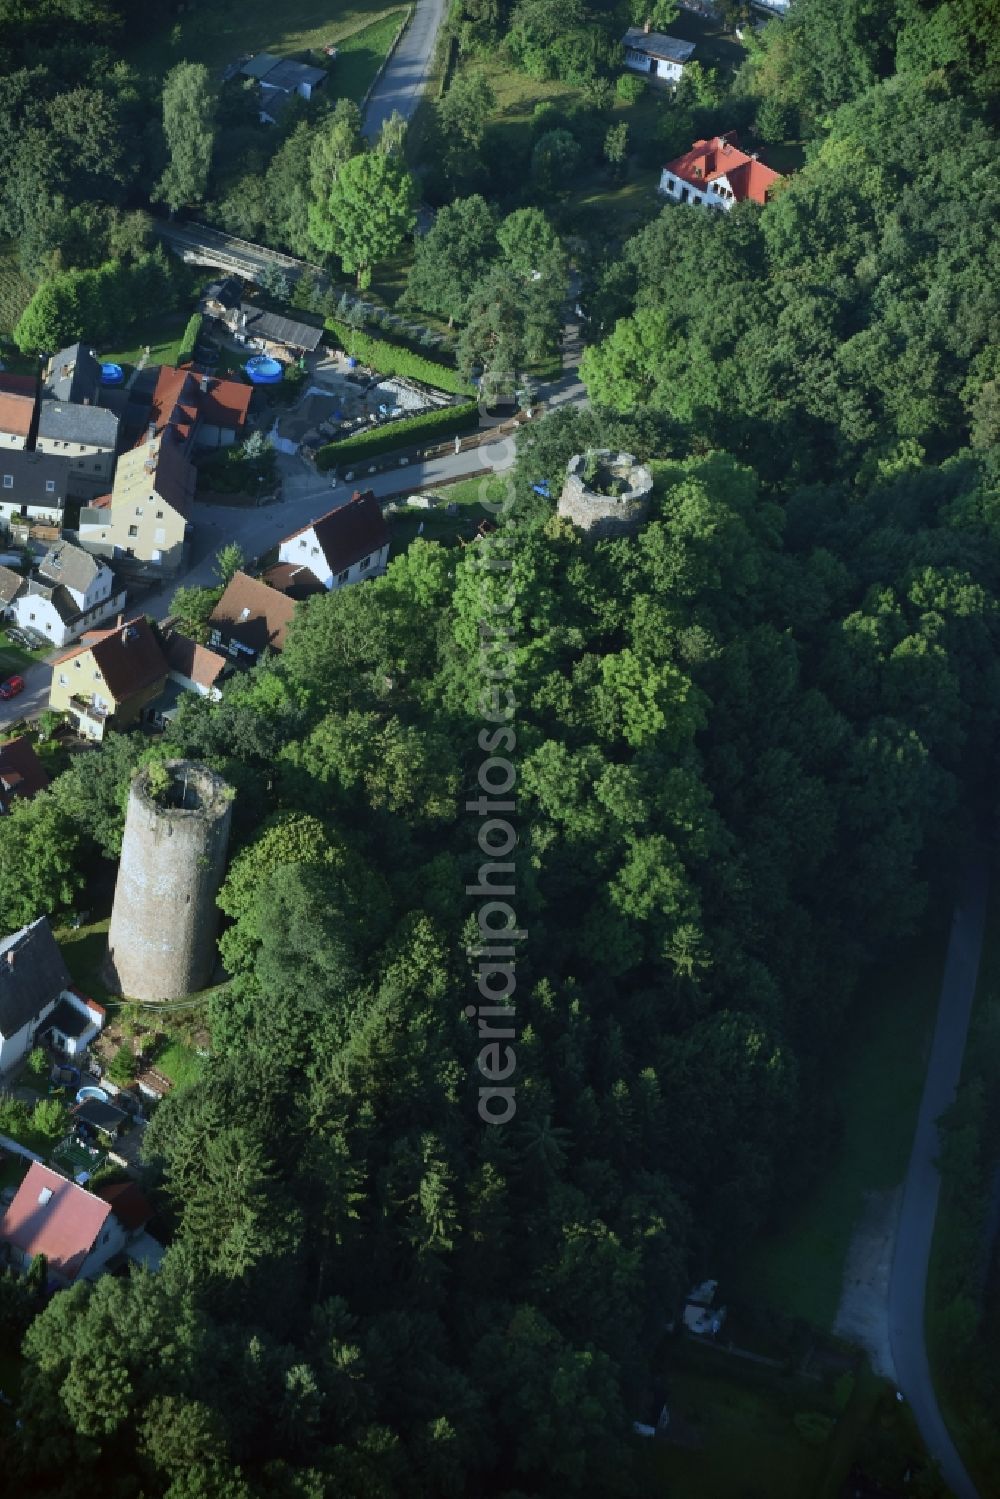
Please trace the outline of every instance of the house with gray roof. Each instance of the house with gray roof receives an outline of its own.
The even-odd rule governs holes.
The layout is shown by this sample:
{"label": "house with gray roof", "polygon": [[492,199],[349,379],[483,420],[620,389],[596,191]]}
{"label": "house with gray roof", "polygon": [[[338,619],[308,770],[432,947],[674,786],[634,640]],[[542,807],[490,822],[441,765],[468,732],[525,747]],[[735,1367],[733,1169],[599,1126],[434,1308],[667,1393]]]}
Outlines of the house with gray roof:
{"label": "house with gray roof", "polygon": [[328,75],[325,69],[262,52],[253,56],[240,65],[238,71],[244,77],[256,80],[261,90],[259,111],[261,123],[276,123],[294,97],[310,100],[314,91],[325,83]]}
{"label": "house with gray roof", "polygon": [[87,501],[107,492],[113,479],[119,432],[119,418],[114,412],[85,400],[79,404],[51,398],[43,398],[39,410],[36,452],[60,457],[69,463],[69,495]]}
{"label": "house with gray roof", "polygon": [[112,571],[102,559],[67,541],[61,539],[52,546],[31,578],[25,581],[4,612],[22,628],[37,631],[57,646],[69,645],[87,631],[98,628],[124,608],[126,596],[125,590],[117,586]]}
{"label": "house with gray roof", "polygon": [[7,612],[18,596],[26,586],[26,580],[23,574],[6,566],[0,565],[0,617],[7,617]]}
{"label": "house with gray roof", "polygon": [[42,387],[42,397],[77,404],[88,402],[92,405],[96,404],[100,386],[101,370],[94,350],[87,344],[78,342],[54,354],[47,365]]}
{"label": "house with gray roof", "polygon": [[36,451],[2,450],[0,454],[0,516],[7,520],[22,517],[31,521],[57,525],[61,524],[64,507],[70,491],[71,464],[68,457]]}
{"label": "house with gray roof", "polygon": [[[103,1026],[104,1010],[73,989],[70,976],[47,919],[43,916],[9,936],[0,939],[0,1075],[6,1074],[22,1060],[37,1039],[52,1028],[52,1017],[62,999],[87,1021],[73,1038],[55,1038],[61,1049],[71,1054],[79,1054]],[[72,1045],[62,1045],[68,1039]]]}
{"label": "house with gray roof", "polygon": [[298,356],[316,351],[323,337],[324,329],[264,310],[252,303],[246,303],[231,312],[225,320],[232,329],[236,340],[272,353]]}
{"label": "house with gray roof", "polygon": [[695,50],[695,44],[650,29],[646,27],[630,27],[622,38],[626,66],[631,70],[645,75],[654,81],[675,85],[680,80],[684,67],[690,60]]}

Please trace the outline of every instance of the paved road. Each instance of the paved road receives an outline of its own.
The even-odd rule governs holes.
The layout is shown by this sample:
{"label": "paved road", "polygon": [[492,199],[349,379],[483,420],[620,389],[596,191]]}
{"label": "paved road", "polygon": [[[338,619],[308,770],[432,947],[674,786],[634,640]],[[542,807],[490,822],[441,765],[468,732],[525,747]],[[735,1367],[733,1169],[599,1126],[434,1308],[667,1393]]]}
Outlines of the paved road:
{"label": "paved road", "polygon": [[284,537],[329,510],[347,502],[355,488],[372,489],[377,496],[391,495],[424,485],[446,484],[488,468],[498,473],[512,467],[515,452],[513,440],[489,441],[486,433],[479,448],[369,476],[357,469],[353,482],[338,481],[335,486],[319,477],[300,459],[281,457],[283,499],[277,504],[249,510],[232,507],[196,504],[194,515],[195,533],[191,565],[187,572],[172,579],[161,592],[142,602],[143,611],[162,619],[177,588],[183,586],[210,586],[215,582],[214,557],[222,545],[236,539],[248,558],[260,557]]}
{"label": "paved road", "polygon": [[51,667],[43,661],[39,661],[20,671],[25,681],[25,691],[10,701],[0,700],[0,730],[25,718],[37,716],[47,706],[51,676]]}
{"label": "paved road", "polygon": [[447,9],[447,0],[416,0],[415,10],[409,26],[378,82],[365,109],[363,134],[371,139],[377,136],[382,124],[396,110],[408,121],[414,114],[430,72],[437,35]]}
{"label": "paved road", "polygon": [[977,1499],[977,1492],[948,1433],[934,1393],[924,1334],[928,1266],[940,1191],[940,1176],[935,1163],[938,1152],[937,1120],[952,1102],[960,1076],[977,978],[985,924],[988,872],[985,858],[977,857],[967,873],[953,919],[932,1048],[905,1186],[889,1289],[889,1333],[899,1386],[910,1405],[929,1452],[939,1461],[944,1479],[957,1499]]}

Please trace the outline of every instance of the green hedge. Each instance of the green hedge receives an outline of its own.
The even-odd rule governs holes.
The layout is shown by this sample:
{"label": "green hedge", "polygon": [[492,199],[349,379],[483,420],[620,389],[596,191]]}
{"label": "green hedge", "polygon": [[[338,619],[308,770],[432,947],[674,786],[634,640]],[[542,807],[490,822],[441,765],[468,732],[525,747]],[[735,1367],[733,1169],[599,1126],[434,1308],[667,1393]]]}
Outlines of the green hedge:
{"label": "green hedge", "polygon": [[468,402],[461,405],[423,413],[394,421],[384,426],[326,445],[317,451],[316,460],[318,468],[325,470],[374,457],[380,454],[415,445],[421,445],[472,430],[478,426],[479,408],[477,402]]}
{"label": "green hedge", "polygon": [[195,312],[189,319],[180,343],[177,362],[179,366],[192,361],[200,336],[202,328],[202,313]]}
{"label": "green hedge", "polygon": [[466,395],[472,393],[472,388],[467,380],[454,368],[424,357],[390,342],[353,328],[335,318],[326,318],[325,328],[333,333],[347,353],[384,375],[396,375],[413,379],[454,394]]}

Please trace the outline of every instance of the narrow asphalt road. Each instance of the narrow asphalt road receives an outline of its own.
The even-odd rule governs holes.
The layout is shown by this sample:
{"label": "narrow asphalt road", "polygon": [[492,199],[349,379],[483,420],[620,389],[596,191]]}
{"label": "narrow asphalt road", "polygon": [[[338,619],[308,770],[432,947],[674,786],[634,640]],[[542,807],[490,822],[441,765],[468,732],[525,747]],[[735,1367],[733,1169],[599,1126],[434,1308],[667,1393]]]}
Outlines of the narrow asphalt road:
{"label": "narrow asphalt road", "polygon": [[485,433],[478,448],[368,476],[360,468],[352,481],[339,480],[335,485],[312,471],[302,460],[281,458],[284,498],[279,503],[254,509],[196,504],[194,514],[195,530],[191,564],[187,571],[171,579],[162,591],[141,601],[142,611],[162,619],[177,588],[184,586],[209,586],[215,583],[214,558],[221,546],[235,539],[248,559],[260,557],[285,537],[329,510],[347,502],[355,488],[371,489],[380,498],[429,485],[449,483],[487,469],[499,473],[513,466],[515,451],[513,440],[491,441]]}
{"label": "narrow asphalt road", "polygon": [[928,1450],[940,1464],[943,1477],[957,1499],[977,1499],[977,1492],[951,1439],[937,1403],[925,1341],[927,1275],[940,1191],[940,1177],[936,1163],[939,1147],[937,1120],[953,1101],[961,1072],[984,935],[989,878],[986,858],[977,855],[967,872],[953,917],[935,1031],[904,1192],[889,1288],[889,1333],[899,1387],[909,1403]]}
{"label": "narrow asphalt road", "polygon": [[447,0],[416,0],[414,13],[408,28],[375,87],[366,107],[362,129],[365,136],[371,139],[377,135],[383,123],[396,110],[408,121],[412,118],[430,73],[437,36],[447,9]]}

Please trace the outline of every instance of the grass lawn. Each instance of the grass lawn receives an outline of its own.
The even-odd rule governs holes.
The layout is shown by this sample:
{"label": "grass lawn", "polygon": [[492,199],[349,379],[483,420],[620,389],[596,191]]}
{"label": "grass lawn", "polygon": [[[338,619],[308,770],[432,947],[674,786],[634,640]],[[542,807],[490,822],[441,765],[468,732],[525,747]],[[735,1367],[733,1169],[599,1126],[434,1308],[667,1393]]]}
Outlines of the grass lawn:
{"label": "grass lawn", "polygon": [[147,322],[130,331],[127,347],[101,351],[101,361],[112,361],[120,364],[126,369],[126,377],[131,369],[139,363],[148,344],[150,351],[146,362],[151,365],[165,364],[176,365],[189,315],[185,310],[174,313],[153,316]]}
{"label": "grass lawn", "polygon": [[333,65],[332,84],[337,97],[346,97],[360,103],[373,81],[378,70],[387,54],[405,15],[405,7],[389,11],[338,42],[338,55]]}
{"label": "grass lawn", "polygon": [[828,1332],[836,1314],[847,1250],[867,1190],[890,1190],[903,1180],[912,1144],[943,968],[948,930],[931,925],[890,965],[874,970],[860,983],[855,1011],[846,1022],[844,1045],[832,1089],[842,1112],[844,1134],[838,1151],[816,1186],[781,1228],[760,1238],[741,1256],[726,1281],[734,1296],[756,1304],[768,1304]]}
{"label": "grass lawn", "polygon": [[152,1065],[155,1070],[167,1078],[178,1088],[183,1088],[198,1080],[204,1068],[204,1061],[194,1049],[175,1039],[171,1039],[163,1050],[155,1056]]}
{"label": "grass lawn", "polygon": [[53,653],[54,647],[49,645],[30,651],[25,650],[12,641],[5,630],[0,635],[0,673],[5,675],[25,668]]}
{"label": "grass lawn", "polygon": [[147,24],[133,29],[135,40],[127,59],[145,71],[160,74],[182,61],[203,62],[217,75],[230,63],[264,49],[281,57],[311,50],[320,52],[327,43],[341,44],[343,38],[385,14],[388,9],[383,0],[276,0],[214,0],[214,4],[193,6],[178,18],[163,12],[150,17]]}
{"label": "grass lawn", "polygon": [[764,1385],[758,1387],[721,1372],[716,1376],[686,1372],[669,1377],[668,1407],[675,1427],[682,1421],[702,1445],[692,1449],[665,1442],[648,1443],[650,1465],[658,1483],[643,1490],[679,1499],[742,1499],[743,1495],[774,1499],[805,1499],[815,1491],[823,1470],[825,1449],[807,1446],[791,1423],[796,1410],[816,1408],[809,1395],[779,1392]]}
{"label": "grass lawn", "polygon": [[[110,922],[109,918],[83,925],[75,929],[69,926],[58,928],[55,934],[68,969],[75,984],[84,994],[102,1004],[109,1002],[109,995],[101,979],[100,972],[107,945],[107,934]],[[115,996],[110,996],[111,1003],[119,1002]]]}
{"label": "grass lawn", "polygon": [[634,160],[629,162],[624,180],[614,180],[603,170],[594,171],[584,178],[572,202],[570,214],[574,231],[585,236],[595,236],[607,231],[607,226],[613,225],[615,240],[626,239],[658,215],[663,205],[656,192],[661,169],[640,167]]}
{"label": "grass lawn", "polygon": [[[425,540],[438,541],[446,545],[457,545],[459,537],[467,541],[474,535],[480,521],[492,517],[491,512],[484,508],[482,499],[495,504],[504,498],[503,480],[483,476],[464,480],[452,485],[442,486],[431,493],[439,500],[432,511],[409,506],[390,516],[392,542],[390,556],[396,556],[405,551],[418,534]],[[448,515],[446,508],[450,503],[459,505],[458,515]]]}

